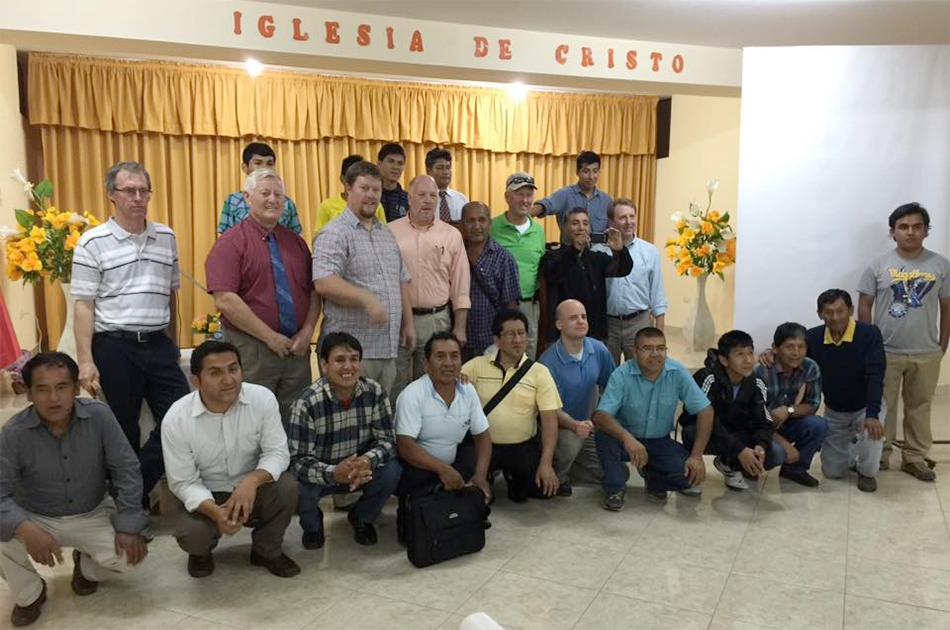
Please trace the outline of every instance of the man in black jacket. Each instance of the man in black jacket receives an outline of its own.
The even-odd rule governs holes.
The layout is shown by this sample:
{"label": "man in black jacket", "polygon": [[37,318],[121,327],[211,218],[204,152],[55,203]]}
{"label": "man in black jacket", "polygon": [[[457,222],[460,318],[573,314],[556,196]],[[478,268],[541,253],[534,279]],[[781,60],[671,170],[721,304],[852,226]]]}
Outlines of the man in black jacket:
{"label": "man in black jacket", "polygon": [[[570,210],[563,224],[565,232],[564,244],[558,249],[547,252],[540,262],[540,270],[545,282],[547,314],[553,314],[560,303],[568,299],[577,299],[586,306],[590,330],[589,335],[601,341],[607,341],[606,278],[627,276],[634,267],[628,249],[624,246],[621,233],[616,228],[607,228],[606,243],[614,255],[591,249],[590,220],[587,210],[580,207]],[[551,315],[544,330],[547,341],[555,341],[557,334]]]}
{"label": "man in black jacket", "polygon": [[[715,417],[712,434],[705,452],[715,455],[714,465],[723,475],[727,487],[736,490],[749,489],[742,472],[755,479],[763,472],[784,463],[785,450],[772,439],[774,428],[766,406],[767,389],[763,381],[753,375],[756,362],[752,338],[746,332],[734,330],[724,334],[718,341],[718,350],[710,348],[704,367],[693,376],[712,404]],[[696,435],[696,417],[684,412],[678,421],[683,425],[683,440],[687,450],[691,448]]]}

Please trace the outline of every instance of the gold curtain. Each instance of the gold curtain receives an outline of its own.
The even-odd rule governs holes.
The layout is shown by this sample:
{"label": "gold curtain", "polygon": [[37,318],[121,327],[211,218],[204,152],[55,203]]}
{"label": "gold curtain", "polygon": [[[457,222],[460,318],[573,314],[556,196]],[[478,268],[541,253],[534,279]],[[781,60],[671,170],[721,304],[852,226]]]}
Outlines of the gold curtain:
{"label": "gold curtain", "polygon": [[[344,157],[356,152],[373,161],[382,144],[399,138],[408,153],[404,184],[424,170],[425,153],[438,144],[453,152],[453,187],[489,204],[495,215],[504,211],[504,180],[513,171],[526,170],[537,178],[539,197],[576,181],[575,155],[584,148],[599,152],[603,161],[599,186],[614,196],[632,197],[640,210],[640,235],[651,240],[655,185],[655,98],[533,93],[521,106],[512,104],[504,91],[450,86],[386,83],[279,72],[251,79],[242,70],[152,62],[131,62],[31,54],[28,73],[29,118],[40,137],[43,170],[32,177],[49,177],[56,184],[55,204],[62,209],[87,210],[103,220],[113,213],[103,189],[103,174],[115,161],[138,159],[150,170],[154,191],[149,208],[150,217],[176,230],[182,271],[204,284],[204,260],[214,241],[223,197],[242,187],[241,152],[248,141],[259,138],[274,147],[277,166],[300,213],[306,241],[312,239],[313,218],[321,200],[340,191],[339,166]],[[179,297],[179,344],[188,347],[201,340],[189,331],[193,317],[213,310],[213,299],[184,276]],[[66,314],[60,290],[45,286],[47,335],[54,348]],[[551,218],[544,220],[548,241],[558,240],[557,224]]]}

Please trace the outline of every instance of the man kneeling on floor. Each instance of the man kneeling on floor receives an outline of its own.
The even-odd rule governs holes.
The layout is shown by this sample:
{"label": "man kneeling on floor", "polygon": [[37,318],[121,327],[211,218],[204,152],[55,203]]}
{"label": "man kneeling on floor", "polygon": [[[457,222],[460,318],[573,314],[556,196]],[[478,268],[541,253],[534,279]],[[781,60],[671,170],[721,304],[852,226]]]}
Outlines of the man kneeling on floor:
{"label": "man kneeling on floor", "polygon": [[399,490],[401,511],[405,501],[413,492],[440,484],[448,491],[456,490],[465,485],[473,485],[484,491],[486,504],[492,497],[487,478],[492,449],[489,425],[474,385],[460,383],[461,349],[458,339],[449,331],[434,333],[424,346],[424,362],[426,373],[403,390],[396,403],[396,441],[403,470]]}
{"label": "man kneeling on floor", "polygon": [[222,534],[234,535],[244,526],[253,528],[250,564],[264,567],[279,577],[292,577],[300,572],[299,566],[282,552],[283,537],[297,506],[297,482],[290,472],[287,439],[281,420],[278,402],[273,393],[263,386],[243,382],[241,358],[236,347],[228,342],[206,341],[193,351],[191,358],[191,382],[196,389],[173,404],[166,415],[161,432],[169,488],[183,505],[175,523],[175,537],[180,547],[189,554],[188,573],[195,578],[209,576],[214,570],[213,552]]}
{"label": "man kneeling on floor", "polygon": [[[33,623],[40,615],[48,590],[29,559],[51,567],[64,562],[62,546],[74,547],[72,589],[80,597],[97,591],[98,581],[112,574],[125,572],[141,562],[148,552],[142,533],[148,519],[141,507],[143,485],[139,462],[109,406],[92,399],[77,399],[79,367],[68,355],[50,351],[31,358],[21,371],[31,405],[11,418],[0,433],[0,573],[7,582],[15,600],[10,620],[15,627]],[[107,494],[107,476],[111,478],[115,499]]]}
{"label": "man kneeling on floor", "polygon": [[347,514],[356,542],[362,545],[376,545],[378,537],[374,524],[388,499],[396,490],[402,469],[395,458],[395,439],[389,395],[378,382],[361,377],[362,346],[356,338],[344,331],[325,335],[320,348],[320,370],[324,376],[307,388],[293,405],[288,429],[291,467],[300,482],[300,521],[303,531],[302,544],[307,549],[320,549],[325,541],[323,514],[318,504],[322,497],[331,494],[345,494],[360,489],[363,494]]}
{"label": "man kneeling on floor", "polygon": [[[619,511],[624,507],[626,475],[623,462],[631,460],[645,478],[647,491],[652,499],[664,501],[669,490],[695,495],[701,494],[700,485],[706,476],[702,454],[712,428],[713,414],[711,404],[682,364],[666,357],[667,347],[663,332],[653,327],[646,327],[637,332],[634,341],[637,361],[627,360],[612,373],[593,419],[598,430],[595,434],[597,450],[604,472],[603,488],[607,494],[602,507],[611,511]],[[690,452],[671,438],[677,405],[680,401],[697,418],[698,431]]]}
{"label": "man kneeling on floor", "polygon": [[[750,335],[742,331],[734,330],[724,334],[718,341],[718,350],[710,348],[704,367],[695,373],[694,379],[712,403],[715,420],[705,452],[715,455],[714,465],[723,475],[728,489],[745,490],[749,487],[742,473],[756,479],[764,471],[780,465],[785,461],[785,451],[781,445],[773,440],[773,423],[766,407],[767,388],[764,382],[754,375],[755,359],[753,341]],[[697,424],[697,418],[686,409],[678,420],[683,427],[683,441],[688,449],[701,440],[705,433]]]}

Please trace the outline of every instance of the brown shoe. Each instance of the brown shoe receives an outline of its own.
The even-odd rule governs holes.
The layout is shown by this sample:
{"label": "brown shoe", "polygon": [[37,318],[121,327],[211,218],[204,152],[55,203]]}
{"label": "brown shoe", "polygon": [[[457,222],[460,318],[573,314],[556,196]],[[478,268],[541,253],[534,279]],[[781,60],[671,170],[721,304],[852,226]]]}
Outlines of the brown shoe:
{"label": "brown shoe", "polygon": [[189,574],[195,578],[201,578],[209,576],[213,573],[215,568],[213,556],[211,553],[204,555],[197,555],[189,554],[187,566]]}
{"label": "brown shoe", "polygon": [[79,596],[87,596],[96,592],[98,588],[98,582],[85,578],[81,571],[80,564],[81,552],[75,548],[72,555],[74,563],[74,567],[71,585],[75,594]]}
{"label": "brown shoe", "polygon": [[42,580],[42,589],[40,594],[34,602],[26,606],[14,605],[11,615],[11,621],[13,626],[20,627],[32,624],[40,616],[42,604],[46,601],[47,587],[45,580]]}
{"label": "brown shoe", "polygon": [[919,480],[929,482],[935,481],[936,473],[923,462],[903,462],[901,465],[901,471],[910,474]]}
{"label": "brown shoe", "polygon": [[867,492],[876,492],[877,486],[876,479],[872,477],[868,477],[858,474],[858,479],[857,486],[860,491]]}
{"label": "brown shoe", "polygon": [[252,549],[250,557],[250,564],[257,566],[261,566],[267,569],[274,575],[287,578],[295,576],[300,573],[300,568],[294,561],[284,554],[274,558],[265,558]]}

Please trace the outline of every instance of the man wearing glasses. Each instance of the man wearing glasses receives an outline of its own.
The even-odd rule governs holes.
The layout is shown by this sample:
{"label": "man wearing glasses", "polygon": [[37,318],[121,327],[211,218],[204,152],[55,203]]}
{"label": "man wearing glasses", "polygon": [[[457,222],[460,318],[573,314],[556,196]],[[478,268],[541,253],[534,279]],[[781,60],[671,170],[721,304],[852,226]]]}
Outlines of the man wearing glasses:
{"label": "man wearing glasses", "polygon": [[[603,506],[608,511],[621,511],[624,505],[626,478],[624,462],[631,460],[645,478],[647,494],[654,500],[665,501],[668,491],[679,491],[686,495],[699,496],[705,475],[703,452],[712,430],[713,412],[709,400],[682,364],[665,356],[667,350],[664,333],[654,326],[640,329],[635,338],[636,361],[627,361],[613,372],[593,418],[597,451],[605,474],[603,484],[606,495]],[[681,401],[689,413],[697,416],[697,432],[691,452],[671,438],[676,408]]]}
{"label": "man wearing glasses", "polygon": [[[110,220],[84,233],[75,247],[72,268],[72,293],[76,301],[74,322],[80,385],[95,395],[102,391],[131,445],[139,456],[144,485],[143,502],[147,504],[149,493],[164,472],[160,431],[161,422],[170,405],[190,391],[178,363],[180,352],[174,340],[177,330],[176,292],[180,285],[176,237],[170,227],[147,219],[147,208],[151,193],[150,175],[139,162],[119,162],[108,170],[105,180],[107,196],[116,209]],[[144,446],[140,446],[139,414],[143,399],[147,401],[155,420],[155,427]]]}

